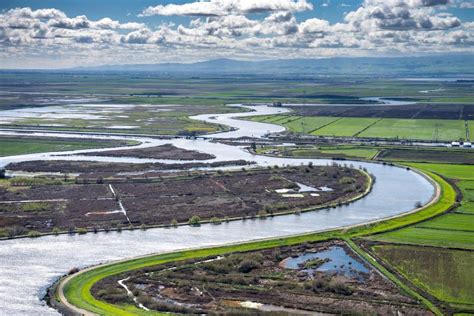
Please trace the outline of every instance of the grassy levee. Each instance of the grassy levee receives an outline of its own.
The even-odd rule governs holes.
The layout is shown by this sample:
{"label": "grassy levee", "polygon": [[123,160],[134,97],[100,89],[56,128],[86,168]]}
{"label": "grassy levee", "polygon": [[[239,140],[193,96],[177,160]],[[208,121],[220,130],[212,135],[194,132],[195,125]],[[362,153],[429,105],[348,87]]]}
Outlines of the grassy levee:
{"label": "grassy levee", "polygon": [[[66,279],[62,283],[64,290],[64,297],[68,303],[87,311],[102,315],[160,315],[160,313],[152,312],[147,312],[130,305],[114,305],[95,299],[91,293],[92,286],[101,279],[128,271],[175,261],[221,255],[228,253],[263,249],[314,241],[322,241],[332,239],[345,239],[352,245],[351,238],[366,236],[377,233],[386,232],[414,224],[443,213],[452,207],[456,198],[456,192],[444,179],[431,172],[425,172],[431,179],[439,185],[439,196],[423,208],[407,214],[368,224],[358,225],[348,228],[281,238],[264,240],[247,243],[200,249],[195,249],[155,255],[126,260],[99,266],[84,270]],[[438,314],[438,309],[430,302],[416,293],[390,273],[378,264],[373,265],[409,294],[420,300],[434,312]],[[367,258],[368,254],[363,253],[362,257]],[[371,258],[369,262],[373,263]],[[362,251],[355,249],[357,252]]]}
{"label": "grassy levee", "polygon": [[426,220],[443,213],[450,209],[456,202],[456,191],[450,184],[441,177],[429,171],[424,170],[424,173],[430,177],[439,187],[439,198],[433,203],[416,211],[411,212],[404,216],[396,217],[386,221],[369,224],[362,226],[358,226],[350,229],[345,233],[352,237],[361,237],[386,232],[401,228]]}

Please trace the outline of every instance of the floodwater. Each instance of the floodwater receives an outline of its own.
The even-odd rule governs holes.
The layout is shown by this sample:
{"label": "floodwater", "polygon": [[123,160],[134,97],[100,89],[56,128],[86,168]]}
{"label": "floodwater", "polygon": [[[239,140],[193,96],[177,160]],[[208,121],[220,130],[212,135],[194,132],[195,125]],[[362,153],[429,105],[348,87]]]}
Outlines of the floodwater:
{"label": "floodwater", "polygon": [[[427,203],[434,195],[434,188],[430,182],[418,174],[401,168],[371,163],[344,160],[343,164],[352,164],[355,168],[364,167],[377,178],[371,193],[364,198],[349,205],[295,215],[279,216],[262,220],[235,221],[219,225],[203,225],[199,227],[184,226],[170,229],[158,228],[144,231],[140,230],[80,235],[63,235],[0,241],[0,312],[5,315],[58,315],[56,311],[48,307],[42,299],[48,286],[56,279],[74,267],[80,268],[110,261],[142,255],[192,248],[217,245],[319,231],[382,219],[413,210],[416,202]],[[238,130],[208,136],[208,139],[189,140],[185,139],[159,140],[143,137],[135,137],[96,135],[83,135],[60,133],[43,135],[62,137],[96,138],[138,140],[143,143],[138,147],[146,147],[169,143],[182,148],[201,151],[215,155],[214,161],[244,159],[255,162],[257,166],[290,165],[306,164],[311,162],[315,165],[324,165],[334,163],[330,160],[278,158],[252,155],[240,147],[210,141],[214,138],[234,138],[244,136],[262,137],[269,132],[277,132],[283,130],[280,126],[239,120],[232,117],[244,117],[249,115],[281,113],[288,109],[263,106],[252,106],[254,112],[234,114],[197,115],[196,119],[230,125]],[[0,167],[12,162],[47,159],[52,160],[61,160],[122,161],[136,163],[153,160],[121,157],[80,156],[81,153],[106,151],[112,149],[70,151],[68,152],[24,155],[0,158]],[[176,163],[172,160],[156,160],[161,162]],[[13,132],[0,132],[0,134],[13,134]],[[30,133],[37,135],[42,133]]]}
{"label": "floodwater", "polygon": [[339,246],[333,246],[326,250],[312,253],[306,253],[294,258],[288,258],[284,260],[283,267],[290,269],[302,269],[301,265],[310,260],[316,259],[326,259],[328,260],[315,269],[303,269],[306,271],[310,271],[331,272],[353,278],[359,278],[360,273],[368,273],[369,269],[364,264],[348,255],[345,249]]}

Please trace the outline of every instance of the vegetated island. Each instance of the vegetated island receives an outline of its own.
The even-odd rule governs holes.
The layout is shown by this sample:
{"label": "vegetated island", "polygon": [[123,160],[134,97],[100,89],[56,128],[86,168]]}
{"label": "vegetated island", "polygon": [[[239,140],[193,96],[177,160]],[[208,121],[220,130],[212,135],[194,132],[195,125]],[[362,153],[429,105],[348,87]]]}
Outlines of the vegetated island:
{"label": "vegetated island", "polygon": [[110,180],[103,179],[99,182],[52,180],[33,178],[14,178],[2,183],[0,190],[0,232],[3,237],[12,237],[26,235],[34,237],[43,233],[84,233],[88,231],[111,230],[120,230],[126,228],[157,226],[176,226],[180,224],[198,225],[203,222],[210,222],[216,224],[235,219],[263,219],[275,215],[313,210],[318,208],[342,205],[361,197],[369,192],[372,180],[365,171],[336,165],[324,166],[315,166],[311,165],[280,168],[255,169],[232,171],[200,171],[162,174],[156,177],[135,179],[127,178]]}
{"label": "vegetated island", "polygon": [[167,144],[163,145],[143,148],[114,150],[92,153],[88,153],[84,155],[91,156],[121,157],[149,158],[154,159],[191,160],[208,160],[216,157],[213,155],[196,151],[179,148],[171,144]]}

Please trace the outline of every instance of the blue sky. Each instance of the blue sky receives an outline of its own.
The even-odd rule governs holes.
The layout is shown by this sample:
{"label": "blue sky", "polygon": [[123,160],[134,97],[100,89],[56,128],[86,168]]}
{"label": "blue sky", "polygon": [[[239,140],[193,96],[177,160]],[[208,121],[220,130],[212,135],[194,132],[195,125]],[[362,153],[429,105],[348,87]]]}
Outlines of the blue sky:
{"label": "blue sky", "polygon": [[27,67],[38,64],[45,67],[62,67],[111,63],[173,62],[180,61],[189,62],[214,58],[227,57],[241,59],[267,59],[299,57],[318,58],[336,56],[404,56],[451,53],[474,53],[474,0],[207,0],[202,2],[179,0],[170,1],[148,0],[0,0],[0,67],[8,68]]}
{"label": "blue sky", "polygon": [[[18,7],[30,7],[34,9],[49,8],[56,8],[62,10],[70,16],[85,15],[92,19],[98,19],[106,15],[113,19],[124,21],[131,21],[157,23],[172,21],[179,23],[185,23],[190,19],[179,17],[136,17],[144,8],[161,4],[176,3],[176,4],[189,2],[193,1],[179,0],[172,1],[154,0],[37,0],[33,1],[29,0],[8,0],[6,1],[0,1],[0,10],[6,10]],[[361,5],[362,0],[311,0],[315,7],[311,12],[304,12],[296,14],[297,17],[305,18],[316,17],[327,20],[333,23],[342,21],[345,12],[355,9]],[[464,21],[474,21],[474,10],[468,10],[456,8],[451,8],[447,11],[454,14]],[[325,3],[329,4],[326,6],[321,6]]]}

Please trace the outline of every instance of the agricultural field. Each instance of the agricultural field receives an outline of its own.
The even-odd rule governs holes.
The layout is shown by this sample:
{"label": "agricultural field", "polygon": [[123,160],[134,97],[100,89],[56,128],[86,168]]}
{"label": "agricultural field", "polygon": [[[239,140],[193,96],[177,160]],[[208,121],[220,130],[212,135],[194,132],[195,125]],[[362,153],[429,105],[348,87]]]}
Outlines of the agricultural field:
{"label": "agricultural field", "polygon": [[466,140],[466,129],[465,122],[461,120],[408,119],[373,118],[355,117],[312,117],[290,116],[279,115],[277,116],[261,116],[252,118],[251,120],[272,123],[285,126],[290,132],[308,134],[316,136],[352,137],[371,138],[394,139],[449,141]]}
{"label": "agricultural field", "polygon": [[371,145],[363,144],[344,144],[325,142],[319,143],[303,144],[292,146],[269,146],[257,147],[256,153],[260,154],[291,157],[310,158],[308,157],[339,159],[357,159],[374,160],[390,162],[430,162],[460,164],[474,164],[474,151],[465,149],[447,148],[431,148],[412,146]]}
{"label": "agricultural field", "polygon": [[111,141],[89,140],[68,139],[46,138],[22,137],[17,136],[13,137],[7,136],[0,136],[0,157],[34,153],[51,152],[56,152],[65,151],[86,149],[105,148],[132,145],[133,143],[122,141]]}
{"label": "agricultural field", "polygon": [[425,290],[443,301],[449,302],[461,308],[466,307],[472,309],[474,300],[474,284],[472,281],[472,263],[474,260],[474,252],[472,251],[442,249],[430,247],[418,247],[402,245],[380,245],[373,247],[373,251],[385,261],[392,265],[405,276],[412,280],[416,280],[417,284],[421,284],[424,290]]}
{"label": "agricultural field", "polygon": [[456,208],[447,213],[405,228],[370,237],[371,242],[376,242],[371,247],[372,251],[387,264],[392,266],[407,279],[439,300],[448,304],[448,309],[457,311],[474,312],[474,293],[471,264],[474,259],[474,207],[472,190],[474,185],[474,167],[469,165],[427,164],[410,164],[410,166],[438,173],[454,181],[461,191],[462,200]]}
{"label": "agricultural field", "polygon": [[351,145],[331,145],[323,144],[321,145],[280,146],[266,146],[257,148],[257,153],[262,154],[266,154],[289,157],[299,157],[303,158],[307,157],[330,158],[348,158],[364,159],[371,160],[379,151],[378,147]]}

